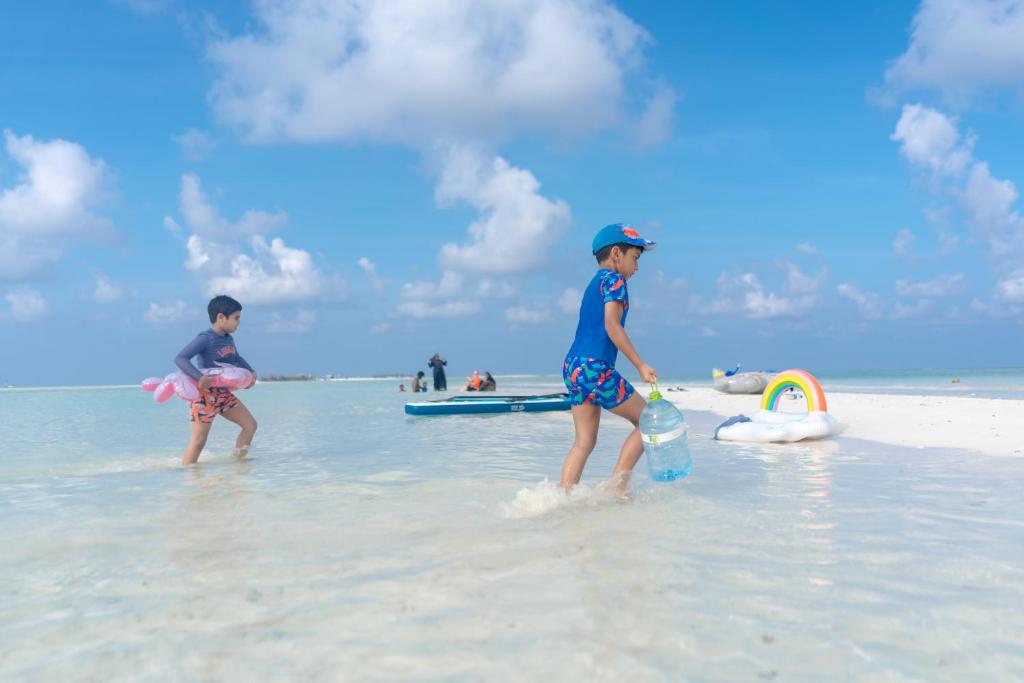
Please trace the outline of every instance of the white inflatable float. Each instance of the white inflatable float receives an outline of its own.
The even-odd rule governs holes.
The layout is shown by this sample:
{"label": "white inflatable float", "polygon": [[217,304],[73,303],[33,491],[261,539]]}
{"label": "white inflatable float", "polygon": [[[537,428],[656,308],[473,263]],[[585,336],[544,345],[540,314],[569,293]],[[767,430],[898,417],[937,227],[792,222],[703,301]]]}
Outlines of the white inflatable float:
{"label": "white inflatable float", "polygon": [[[827,404],[824,392],[820,384],[811,374],[799,369],[790,369],[776,375],[763,391],[760,411],[749,418],[741,415],[728,420],[716,429],[715,438],[720,440],[762,442],[789,442],[827,437],[838,432],[838,423],[827,411]],[[798,391],[806,399],[807,412],[779,412],[780,401],[785,395],[795,396]]]}

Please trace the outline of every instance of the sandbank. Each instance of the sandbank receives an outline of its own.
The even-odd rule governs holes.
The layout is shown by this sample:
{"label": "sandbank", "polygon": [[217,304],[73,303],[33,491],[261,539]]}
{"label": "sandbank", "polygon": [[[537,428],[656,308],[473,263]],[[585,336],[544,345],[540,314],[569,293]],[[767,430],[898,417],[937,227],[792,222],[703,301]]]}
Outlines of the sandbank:
{"label": "sandbank", "polygon": [[[1024,454],[1024,400],[945,396],[907,395],[827,392],[829,412],[843,425],[843,436],[917,448],[935,447],[965,449],[1001,456],[1019,456]],[[707,411],[724,417],[757,412],[761,395],[730,395],[721,393],[709,387],[686,385],[686,392],[665,392],[665,396],[682,410]]]}

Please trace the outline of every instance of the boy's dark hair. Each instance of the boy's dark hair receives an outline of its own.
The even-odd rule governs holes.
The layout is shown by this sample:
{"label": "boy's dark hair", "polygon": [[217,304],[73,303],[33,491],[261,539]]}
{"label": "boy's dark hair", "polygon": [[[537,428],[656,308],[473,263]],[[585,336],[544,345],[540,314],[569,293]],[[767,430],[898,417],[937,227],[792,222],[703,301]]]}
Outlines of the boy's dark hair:
{"label": "boy's dark hair", "polygon": [[610,255],[612,249],[618,247],[623,254],[627,253],[628,249],[632,248],[636,248],[643,252],[645,248],[624,242],[604,246],[595,255],[598,264],[605,261]]}
{"label": "boy's dark hair", "polygon": [[211,299],[208,305],[208,312],[211,324],[216,322],[218,314],[222,314],[226,317],[230,316],[234,313],[242,310],[242,306],[238,301],[231,297],[226,295],[219,295]]}

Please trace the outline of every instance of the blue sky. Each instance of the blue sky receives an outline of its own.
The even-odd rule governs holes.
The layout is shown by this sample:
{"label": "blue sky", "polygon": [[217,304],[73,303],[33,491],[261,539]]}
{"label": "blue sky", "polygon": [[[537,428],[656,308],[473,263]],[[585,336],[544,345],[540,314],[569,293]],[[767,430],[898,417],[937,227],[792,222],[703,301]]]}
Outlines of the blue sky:
{"label": "blue sky", "polygon": [[26,3],[4,9],[0,27],[0,341],[0,384],[125,383],[170,369],[171,358],[205,323],[205,303],[213,292],[230,292],[245,304],[238,348],[260,372],[363,374],[415,371],[435,349],[449,356],[454,371],[557,372],[575,327],[575,308],[594,267],[587,247],[596,229],[623,220],[659,242],[632,282],[629,330],[646,360],[664,374],[702,374],[715,365],[798,366],[821,372],[847,369],[1024,365],[1024,220],[1018,194],[1024,175],[1024,4],[1018,0],[759,4],[514,0],[475,2],[272,0],[252,4],[124,0]]}

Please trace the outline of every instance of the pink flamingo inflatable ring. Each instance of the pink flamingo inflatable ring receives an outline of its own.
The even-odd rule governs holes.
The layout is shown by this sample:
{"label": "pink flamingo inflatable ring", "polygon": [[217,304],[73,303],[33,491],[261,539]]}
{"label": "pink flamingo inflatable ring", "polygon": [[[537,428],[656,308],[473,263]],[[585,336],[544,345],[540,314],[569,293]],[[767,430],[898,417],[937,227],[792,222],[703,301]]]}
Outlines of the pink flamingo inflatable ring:
{"label": "pink flamingo inflatable ring", "polygon": [[[158,403],[165,403],[172,395],[176,395],[183,400],[190,402],[199,399],[199,391],[197,382],[181,371],[176,371],[166,376],[162,379],[158,377],[149,377],[141,382],[141,388],[145,391],[152,393],[154,400]],[[246,389],[252,384],[254,377],[252,373],[246,369],[232,366],[211,368],[200,371],[205,375],[214,377],[212,387],[235,389]]]}

